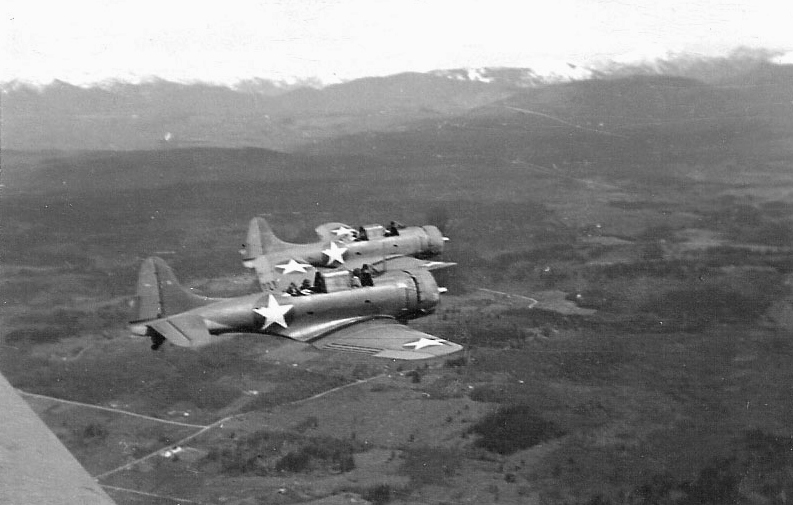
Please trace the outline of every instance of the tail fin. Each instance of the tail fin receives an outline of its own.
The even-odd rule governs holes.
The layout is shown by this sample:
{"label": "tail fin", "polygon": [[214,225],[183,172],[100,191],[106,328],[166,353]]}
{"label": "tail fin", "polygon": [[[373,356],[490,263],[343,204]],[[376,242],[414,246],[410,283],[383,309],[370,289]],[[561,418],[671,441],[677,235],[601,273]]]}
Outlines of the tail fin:
{"label": "tail fin", "polygon": [[245,247],[243,251],[244,259],[249,260],[272,252],[290,248],[293,245],[283,241],[276,237],[268,223],[263,217],[256,216],[250,222]]}
{"label": "tail fin", "polygon": [[145,260],[140,269],[135,300],[136,314],[137,318],[135,322],[152,320],[174,315],[212,302],[212,299],[194,294],[180,285],[171,268],[160,257],[150,257]]}

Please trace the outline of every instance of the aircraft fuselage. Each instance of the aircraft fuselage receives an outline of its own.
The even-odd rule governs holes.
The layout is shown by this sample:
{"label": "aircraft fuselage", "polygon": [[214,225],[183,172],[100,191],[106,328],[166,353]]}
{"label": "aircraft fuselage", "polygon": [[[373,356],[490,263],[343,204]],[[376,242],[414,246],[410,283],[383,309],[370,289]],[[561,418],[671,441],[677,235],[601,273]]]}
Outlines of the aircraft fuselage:
{"label": "aircraft fuselage", "polygon": [[[377,316],[389,316],[399,319],[408,319],[432,312],[440,300],[439,289],[431,274],[423,270],[412,271],[393,271],[378,278],[375,286],[349,289],[327,293],[316,293],[299,296],[264,294],[258,293],[229,299],[214,299],[211,303],[185,311],[183,315],[196,315],[203,319],[210,334],[234,332],[266,333],[286,336],[299,340],[309,340],[316,335],[316,327],[321,327],[324,321],[355,320]],[[133,332],[140,335],[146,335],[145,325],[134,325]],[[301,332],[302,328],[312,329],[304,337]]]}
{"label": "aircraft fuselage", "polygon": [[[358,266],[362,261],[374,262],[388,256],[399,255],[422,257],[432,257],[442,253],[444,244],[443,234],[434,226],[426,226],[420,227],[414,226],[400,229],[398,236],[391,236],[373,237],[367,240],[346,240],[341,238],[337,240],[323,241],[307,244],[291,244],[289,248],[268,253],[270,261],[274,264],[294,258],[298,258],[314,266],[319,267],[345,265],[348,261]],[[334,243],[336,248],[347,249],[340,254],[344,262],[335,261],[326,251],[335,247],[330,243]]]}

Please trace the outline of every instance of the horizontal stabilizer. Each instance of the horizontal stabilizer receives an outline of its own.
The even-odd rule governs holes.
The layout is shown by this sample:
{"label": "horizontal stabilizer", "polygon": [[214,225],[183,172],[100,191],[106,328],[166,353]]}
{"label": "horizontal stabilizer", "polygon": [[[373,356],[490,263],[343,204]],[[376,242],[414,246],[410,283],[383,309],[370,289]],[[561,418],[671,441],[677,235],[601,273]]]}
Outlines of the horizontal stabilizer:
{"label": "horizontal stabilizer", "polygon": [[202,317],[194,314],[185,314],[158,320],[147,323],[147,326],[149,326],[175,345],[185,347],[201,347],[210,344],[213,340]]}

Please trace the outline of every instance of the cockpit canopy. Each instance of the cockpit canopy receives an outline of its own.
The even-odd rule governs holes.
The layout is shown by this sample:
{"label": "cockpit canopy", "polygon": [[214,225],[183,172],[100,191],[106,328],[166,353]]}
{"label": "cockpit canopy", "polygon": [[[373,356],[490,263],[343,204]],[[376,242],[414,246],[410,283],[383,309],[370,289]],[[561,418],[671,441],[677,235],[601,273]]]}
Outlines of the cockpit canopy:
{"label": "cockpit canopy", "polygon": [[385,237],[385,230],[384,226],[377,224],[371,224],[362,227],[365,231],[365,235],[368,240],[376,240]]}
{"label": "cockpit canopy", "polygon": [[324,272],[320,273],[322,280],[324,290],[321,292],[330,293],[349,290],[352,288],[350,271],[342,270],[340,271]]}

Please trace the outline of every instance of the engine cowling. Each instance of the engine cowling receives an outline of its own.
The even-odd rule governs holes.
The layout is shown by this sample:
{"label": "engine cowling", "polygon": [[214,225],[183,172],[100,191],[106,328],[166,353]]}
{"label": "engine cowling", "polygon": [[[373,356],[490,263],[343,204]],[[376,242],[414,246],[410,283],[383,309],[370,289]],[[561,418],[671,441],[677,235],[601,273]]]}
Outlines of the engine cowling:
{"label": "engine cowling", "polygon": [[432,274],[428,270],[419,269],[407,272],[411,277],[416,287],[416,296],[415,311],[425,314],[432,313],[440,302],[440,290]]}
{"label": "engine cowling", "polygon": [[440,230],[436,226],[430,225],[422,227],[426,234],[427,238],[427,253],[434,255],[442,254],[444,248],[445,238]]}

